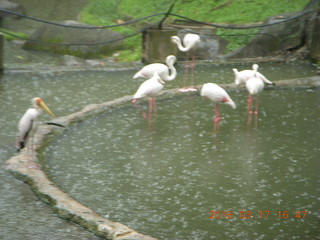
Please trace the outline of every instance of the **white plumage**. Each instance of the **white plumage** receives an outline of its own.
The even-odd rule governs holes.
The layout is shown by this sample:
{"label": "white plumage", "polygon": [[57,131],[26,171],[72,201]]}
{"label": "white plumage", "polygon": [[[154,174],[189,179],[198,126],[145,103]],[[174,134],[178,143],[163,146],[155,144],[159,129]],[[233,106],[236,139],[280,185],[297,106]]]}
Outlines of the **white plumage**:
{"label": "white plumage", "polygon": [[149,78],[153,77],[154,73],[154,72],[158,72],[158,74],[162,80],[167,81],[169,81],[174,80],[177,74],[176,67],[175,69],[174,65],[176,61],[176,57],[172,55],[168,55],[166,59],[166,64],[158,63],[153,63],[145,66],[133,76],[133,79],[142,78]]}
{"label": "white plumage", "polygon": [[231,106],[234,110],[236,107],[236,106],[234,102],[230,97],[226,91],[221,87],[216,84],[212,83],[207,83],[202,86],[201,93],[200,91],[201,96],[209,98],[214,103],[224,103]]}
{"label": "white plumage", "polygon": [[256,95],[263,91],[264,87],[264,83],[261,79],[261,78],[256,77],[252,77],[248,79],[245,84],[246,84],[246,88],[248,91],[250,95]]}
{"label": "white plumage", "polygon": [[[178,46],[179,50],[183,52],[187,52],[192,49],[196,47],[200,42],[200,36],[197,34],[195,34],[189,33],[185,35],[182,41],[181,40],[178,36],[173,36],[171,37],[172,41],[173,42]],[[183,45],[182,43],[183,41]]]}
{"label": "white plumage", "polygon": [[55,116],[42,100],[42,99],[38,97],[32,99],[32,104],[33,108],[28,109],[20,120],[18,126],[18,130],[19,134],[17,144],[17,150],[19,151],[25,147],[27,143],[33,136],[37,128],[38,124],[39,117],[42,113],[42,109],[46,111],[47,113],[53,117],[55,117]]}
{"label": "white plumage", "polygon": [[[171,39],[173,43],[177,45],[179,50],[186,53],[185,76],[184,74],[184,86],[178,91],[184,92],[193,91],[197,91],[197,88],[194,87],[194,75],[195,55],[195,48],[199,45],[200,41],[200,36],[197,34],[187,33],[184,37],[182,41],[178,36],[172,36]],[[190,87],[187,87],[187,80],[189,77],[188,71],[190,66],[191,72]],[[189,63],[189,56],[191,55],[192,60]],[[189,53],[192,52],[191,54]]]}
{"label": "white plumage", "polygon": [[223,103],[229,105],[234,109],[236,108],[236,105],[225,90],[216,84],[212,83],[207,83],[202,86],[201,93],[200,91],[201,96],[205,97],[209,99],[213,102],[215,114],[216,115],[214,119],[214,131],[216,131],[219,129],[219,125],[221,120],[221,116],[220,111],[218,105],[218,103]]}
{"label": "white plumage", "polygon": [[[158,72],[154,72],[154,76],[142,83],[136,92],[133,97],[132,103],[135,104],[138,109],[140,109],[136,103],[138,99],[140,99],[144,97],[149,97],[149,123],[151,123],[152,115],[153,111],[156,110],[156,103],[155,96],[164,88],[164,84],[165,82],[159,77]],[[142,112],[143,118],[146,118],[146,113],[141,110]]]}
{"label": "white plumage", "polygon": [[[247,102],[247,106],[248,122],[247,120],[248,127],[251,123],[252,115],[254,112],[255,116],[255,124],[257,127],[258,108],[259,104],[259,100],[258,95],[263,91],[264,87],[264,83],[262,79],[257,77],[251,77],[245,83],[247,91],[249,92],[249,96]],[[254,111],[253,109],[254,107]]]}
{"label": "white plumage", "polygon": [[250,70],[243,70],[239,72],[235,67],[233,70],[235,77],[235,83],[236,85],[245,84],[249,79],[254,77],[259,78],[265,83],[268,84],[272,84],[270,85],[274,84],[265,77],[265,76],[258,72],[258,68],[259,68],[258,64],[253,64],[252,67],[254,69]]}
{"label": "white plumage", "polygon": [[139,99],[145,97],[153,97],[157,95],[164,87],[164,83],[160,77],[159,76],[157,72],[155,72],[153,76],[149,79],[142,83],[136,92],[133,97],[133,100]]}

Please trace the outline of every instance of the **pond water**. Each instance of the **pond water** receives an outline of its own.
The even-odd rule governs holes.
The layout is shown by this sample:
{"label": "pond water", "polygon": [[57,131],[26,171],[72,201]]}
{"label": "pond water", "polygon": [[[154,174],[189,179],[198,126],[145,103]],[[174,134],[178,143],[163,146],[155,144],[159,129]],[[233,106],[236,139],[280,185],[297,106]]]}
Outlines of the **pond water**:
{"label": "pond water", "polygon": [[[212,134],[212,107],[198,96],[174,98],[159,102],[157,114],[153,117],[152,128],[146,127],[146,123],[134,108],[125,107],[98,116],[70,128],[53,143],[47,150],[46,156],[49,163],[50,174],[56,183],[74,197],[112,220],[122,222],[137,230],[162,239],[222,239],[228,237],[232,239],[244,238],[251,239],[283,239],[295,236],[299,239],[314,239],[318,225],[316,213],[319,194],[316,187],[319,146],[319,91],[309,91],[305,90],[283,90],[266,92],[261,99],[261,110],[257,129],[248,129],[246,122],[245,103],[246,92],[235,92],[231,95],[238,100],[239,107],[236,112],[231,109],[222,109],[224,116],[219,134]],[[208,219],[211,210],[218,211],[233,211],[234,219]],[[239,211],[251,211],[254,218],[241,220]],[[278,219],[277,211],[289,211],[289,219]],[[309,211],[305,219],[295,218],[296,211]],[[259,219],[259,211],[270,211],[269,219]]]}
{"label": "pond water", "polygon": [[[55,139],[45,152],[50,177],[64,190],[80,202],[112,220],[121,222],[138,231],[162,239],[236,239],[240,238],[255,239],[315,239],[319,219],[316,214],[319,199],[317,157],[319,153],[319,89],[276,89],[262,93],[257,127],[248,127],[245,107],[247,95],[245,91],[231,91],[230,95],[239,107],[235,110],[221,105],[222,119],[219,133],[212,133],[213,108],[210,102],[200,98],[198,94],[163,98],[158,100],[158,112],[154,115],[151,125],[145,121],[137,110],[129,104],[111,111],[100,114],[70,127]],[[0,151],[2,164],[15,152],[14,145],[17,122],[29,104],[30,98],[40,95],[57,116],[63,116],[79,110],[87,104],[98,103],[133,94],[142,80],[131,80],[134,70],[117,72],[92,71],[70,72],[57,72],[45,71],[29,73],[5,73],[0,82],[1,118]],[[5,239],[98,239],[81,228],[57,218],[47,206],[36,199],[28,187],[1,169],[0,177],[5,186],[1,191],[1,214],[0,227]],[[261,71],[272,81],[316,75],[314,67],[305,63],[273,64],[260,64]],[[197,83],[213,82],[220,83],[229,83],[233,81],[231,69],[234,65],[203,65],[196,68]],[[179,68],[177,80],[167,83],[166,88],[182,86],[183,68]],[[228,211],[228,218],[213,219],[212,212]],[[249,65],[237,65],[240,71]],[[295,214],[301,210],[301,219]],[[140,102],[142,108],[146,106],[146,102]],[[307,215],[302,219],[303,211],[307,211]],[[267,219],[265,211],[271,211]],[[44,114],[42,120],[49,120]],[[249,216],[254,218],[241,219]]]}

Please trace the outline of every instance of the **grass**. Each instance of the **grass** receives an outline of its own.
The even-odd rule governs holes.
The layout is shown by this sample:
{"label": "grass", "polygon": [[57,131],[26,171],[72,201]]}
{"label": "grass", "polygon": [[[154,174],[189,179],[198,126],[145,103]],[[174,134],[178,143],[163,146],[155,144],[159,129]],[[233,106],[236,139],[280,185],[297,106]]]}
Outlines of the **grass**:
{"label": "grass", "polygon": [[[3,29],[3,31],[1,31],[2,28],[0,28],[0,31],[4,36],[5,39],[10,41],[11,40],[20,40],[21,38],[23,39],[27,39],[29,36],[27,34],[19,32],[12,31],[7,29]],[[8,33],[10,34],[7,34]],[[16,36],[18,37],[15,37]]]}
{"label": "grass", "polygon": [[[296,12],[303,9],[308,4],[309,0],[248,0],[177,0],[172,12],[186,17],[205,22],[220,23],[238,23],[236,24],[263,22],[268,17],[290,12]],[[159,0],[155,1],[145,0],[91,0],[81,13],[81,21],[95,25],[113,25],[120,21],[128,21],[156,13],[162,12],[166,12],[174,1],[172,0]],[[218,29],[216,33],[230,42],[228,46],[228,51],[244,46],[253,38],[258,29],[244,30],[236,30]],[[124,40],[124,50],[119,53],[118,61],[133,61],[141,59],[141,36],[136,36]],[[161,20],[163,16],[150,18],[142,22],[125,27],[110,28],[126,35],[134,32],[140,29],[147,24],[156,23]],[[227,36],[237,34],[248,34],[242,37]],[[176,18],[170,17],[165,21],[173,22]]]}

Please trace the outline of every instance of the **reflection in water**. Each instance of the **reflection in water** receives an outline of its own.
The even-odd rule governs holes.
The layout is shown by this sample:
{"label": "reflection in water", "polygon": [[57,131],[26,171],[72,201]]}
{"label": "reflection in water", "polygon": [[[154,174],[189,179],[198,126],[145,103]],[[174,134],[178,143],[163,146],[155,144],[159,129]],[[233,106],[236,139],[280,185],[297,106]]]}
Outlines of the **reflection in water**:
{"label": "reflection in water", "polygon": [[[196,239],[222,239],[226,237],[234,239],[240,238],[255,239],[282,239],[294,236],[305,239],[314,239],[316,232],[318,219],[315,211],[317,199],[315,190],[317,174],[315,168],[317,147],[315,134],[306,138],[306,133],[317,132],[319,126],[316,117],[318,103],[319,91],[293,90],[267,91],[261,95],[261,114],[258,118],[260,128],[247,132],[245,92],[233,92],[234,100],[239,102],[237,110],[226,108],[219,134],[214,135],[210,134],[212,128],[211,113],[198,95],[186,96],[159,100],[158,114],[153,117],[153,130],[149,131],[144,122],[131,106],[111,111],[87,120],[72,127],[55,141],[47,150],[46,154],[51,171],[51,175],[59,185],[77,199],[113,220],[122,222],[137,230],[162,239]],[[211,211],[232,211],[232,218],[209,219]],[[303,219],[296,217],[297,211],[308,211],[308,217]],[[270,215],[266,219],[263,211],[269,211]]]}

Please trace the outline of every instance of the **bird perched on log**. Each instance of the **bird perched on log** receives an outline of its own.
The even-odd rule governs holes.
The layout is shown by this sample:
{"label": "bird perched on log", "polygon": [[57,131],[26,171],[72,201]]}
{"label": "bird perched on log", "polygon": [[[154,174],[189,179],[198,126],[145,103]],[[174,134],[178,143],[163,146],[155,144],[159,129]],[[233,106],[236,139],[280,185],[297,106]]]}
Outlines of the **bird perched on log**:
{"label": "bird perched on log", "polygon": [[[29,108],[22,117],[19,122],[18,127],[18,131],[19,133],[17,143],[17,150],[18,152],[22,149],[26,147],[28,143],[29,150],[30,148],[31,150],[31,156],[32,154],[33,142],[33,138],[35,133],[38,126],[39,118],[42,113],[42,110],[45,110],[48,114],[54,118],[56,117],[53,113],[44,102],[41,98],[37,97],[32,99],[31,104],[32,102],[32,108]],[[32,167],[29,163],[27,167]]]}

